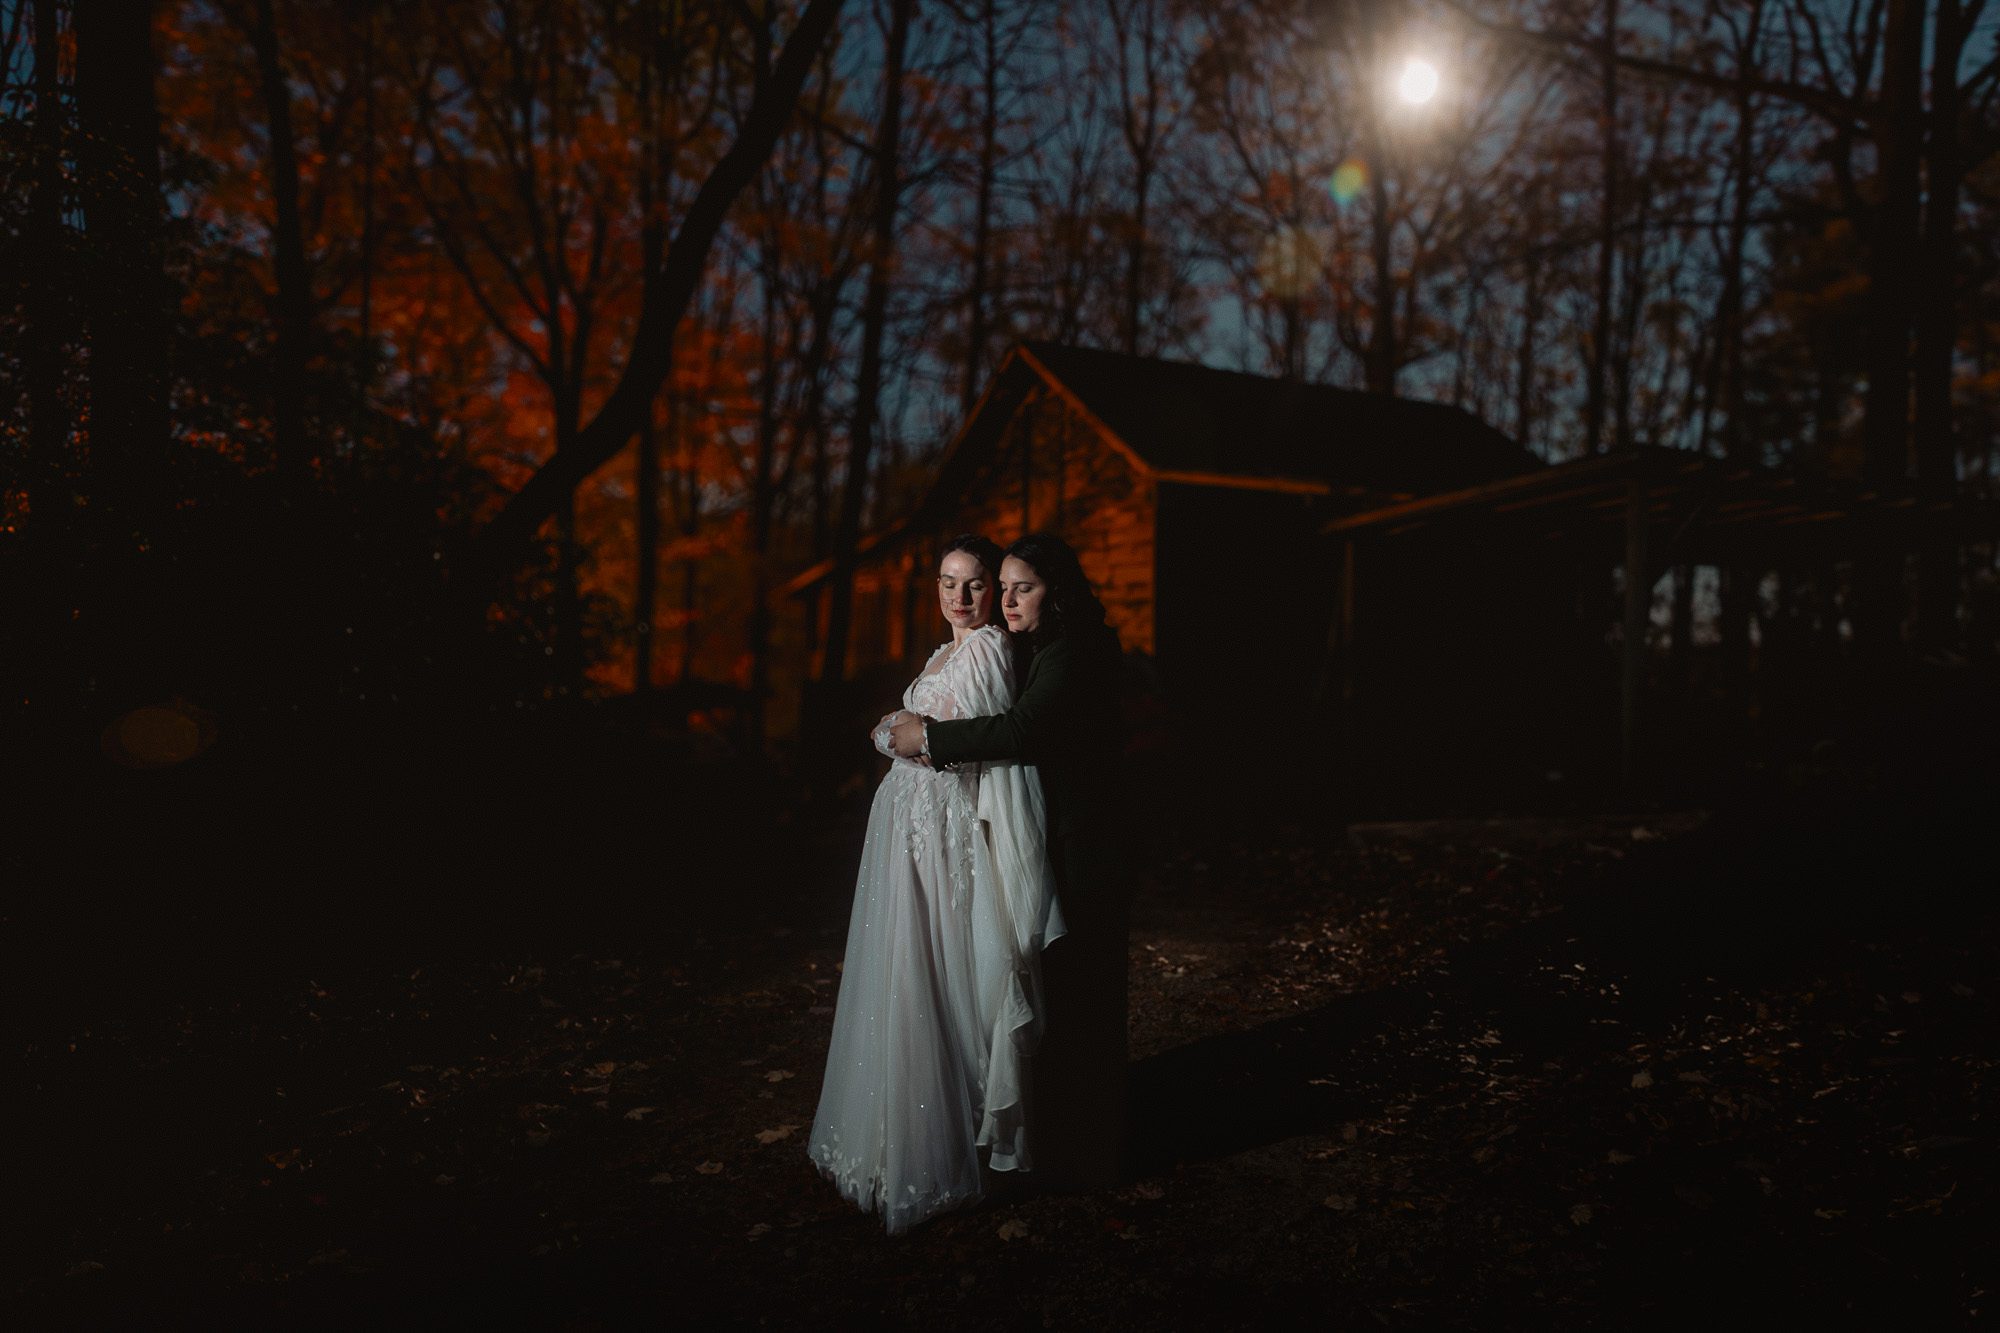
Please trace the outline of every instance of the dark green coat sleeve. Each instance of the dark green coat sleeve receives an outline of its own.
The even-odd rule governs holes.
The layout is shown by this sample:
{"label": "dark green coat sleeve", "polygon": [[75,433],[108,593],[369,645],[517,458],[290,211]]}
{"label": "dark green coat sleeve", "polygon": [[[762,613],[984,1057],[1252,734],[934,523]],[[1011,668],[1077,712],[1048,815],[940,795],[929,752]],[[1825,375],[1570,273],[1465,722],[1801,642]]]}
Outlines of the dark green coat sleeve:
{"label": "dark green coat sleeve", "polygon": [[1070,644],[1060,639],[1038,652],[1032,664],[1024,688],[1009,711],[997,715],[929,723],[927,733],[932,761],[937,766],[977,761],[1008,760],[1037,763],[1059,748],[1074,705]]}

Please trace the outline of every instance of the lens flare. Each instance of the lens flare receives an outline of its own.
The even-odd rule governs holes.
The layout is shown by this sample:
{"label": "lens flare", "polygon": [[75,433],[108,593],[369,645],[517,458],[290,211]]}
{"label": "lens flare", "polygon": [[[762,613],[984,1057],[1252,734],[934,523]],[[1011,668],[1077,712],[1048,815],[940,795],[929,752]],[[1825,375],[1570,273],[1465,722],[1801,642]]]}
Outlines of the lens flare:
{"label": "lens flare", "polygon": [[1415,105],[1426,103],[1437,93],[1439,86],[1439,74],[1434,64],[1413,56],[1406,61],[1397,82],[1397,91],[1403,101]]}
{"label": "lens flare", "polygon": [[1342,206],[1350,205],[1366,185],[1367,177],[1365,165],[1358,160],[1348,159],[1337,168],[1330,179],[1328,187],[1329,193],[1336,204]]}

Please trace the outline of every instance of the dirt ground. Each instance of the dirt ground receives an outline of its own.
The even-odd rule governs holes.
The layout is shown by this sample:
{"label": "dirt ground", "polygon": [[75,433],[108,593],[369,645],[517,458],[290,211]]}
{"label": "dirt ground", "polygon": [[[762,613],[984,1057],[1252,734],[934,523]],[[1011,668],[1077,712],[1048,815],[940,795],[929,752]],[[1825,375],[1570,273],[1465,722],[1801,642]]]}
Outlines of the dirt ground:
{"label": "dirt ground", "polygon": [[212,1326],[544,1325],[1262,1328],[1291,1317],[1381,1327],[1621,1328],[1777,1315],[1791,1322],[1953,1327],[1990,1318],[1995,1247],[1994,1064],[2000,1050],[1989,792],[1880,814],[1880,804],[1574,820],[1321,828],[1301,819],[1178,820],[1143,838],[1131,953],[1135,1171],[1117,1189],[986,1202],[891,1239],[820,1180],[805,1156],[832,1017],[858,831],[850,814],[793,828],[759,879],[712,891],[691,925],[434,950],[342,948],[200,984],[138,983],[34,1014],[14,1066],[37,1129],[16,1142],[27,1197],[8,1287],[35,1327],[186,1320]]}

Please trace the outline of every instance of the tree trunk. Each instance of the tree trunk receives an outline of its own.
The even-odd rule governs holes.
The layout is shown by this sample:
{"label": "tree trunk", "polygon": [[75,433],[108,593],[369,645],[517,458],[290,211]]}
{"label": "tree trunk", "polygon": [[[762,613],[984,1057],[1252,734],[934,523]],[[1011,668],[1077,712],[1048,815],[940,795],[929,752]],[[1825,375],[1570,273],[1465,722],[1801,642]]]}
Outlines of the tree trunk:
{"label": "tree trunk", "polygon": [[[652,401],[640,419],[636,449],[634,635],[634,693],[644,702],[654,690],[659,572],[661,467],[657,415],[659,403]],[[659,24],[662,14],[653,9],[645,36],[650,56],[640,64],[640,100],[648,147],[637,184],[644,222],[641,231],[641,260],[647,272],[656,269],[664,251],[665,237],[659,206],[672,154],[662,112],[669,99],[679,43],[668,40]]]}
{"label": "tree trunk", "polygon": [[1732,461],[1743,461],[1752,448],[1744,428],[1744,269],[1754,178],[1756,107],[1748,85],[1756,66],[1764,7],[1760,1],[1752,13],[1748,35],[1738,56],[1739,83],[1735,98],[1737,123],[1732,153],[1733,190],[1723,265],[1723,286],[1718,300],[1715,357],[1720,384],[1711,376],[1710,402],[1705,405],[1705,426],[1718,399],[1723,413],[1723,455]]}
{"label": "tree trunk", "polygon": [[693,550],[693,538],[699,533],[701,490],[698,455],[689,442],[683,404],[678,395],[669,390],[666,416],[670,450],[678,461],[676,483],[679,490],[678,519],[684,550],[682,561],[682,635],[680,659],[676,678],[681,684],[691,680],[698,641],[697,611],[699,561]]}
{"label": "tree trunk", "polygon": [[167,414],[169,303],[163,260],[159,114],[155,91],[156,63],[152,46],[152,4],[134,0],[124,4],[83,3],[74,8],[79,126],[79,177],[89,257],[83,281],[90,337],[89,446],[90,492],[106,515],[104,537],[115,546],[144,550],[161,534],[161,522],[171,511],[166,468],[169,427]]}
{"label": "tree trunk", "polygon": [[1520,301],[1520,356],[1514,365],[1514,440],[1524,448],[1531,448],[1530,436],[1534,433],[1534,373],[1536,369],[1534,338],[1542,320],[1542,254],[1537,249],[1528,259],[1528,273],[1524,279]]}
{"label": "tree trunk", "polygon": [[363,11],[363,104],[360,262],[354,402],[354,432],[358,449],[374,379],[375,355],[371,346],[373,289],[376,236],[375,181],[377,148],[375,67],[377,34],[375,4],[370,0]]}
{"label": "tree trunk", "polygon": [[25,238],[29,336],[25,341],[26,383],[31,413],[29,428],[29,523],[37,548],[52,570],[59,564],[56,547],[67,530],[72,501],[67,454],[70,419],[61,395],[70,336],[65,277],[67,270],[63,215],[63,112],[58,74],[59,42],[56,0],[34,0],[34,178]]}
{"label": "tree trunk", "polygon": [[810,486],[812,554],[815,560],[823,559],[831,552],[832,540],[829,432],[825,402],[826,384],[825,366],[830,354],[839,288],[842,284],[829,277],[816,296],[812,339],[799,371],[805,385],[805,398],[798,417],[798,428],[810,442]]}
{"label": "tree trunk", "polygon": [[[1867,390],[1863,408],[1863,479],[1877,485],[1898,483],[1907,473],[1912,294],[1920,272],[1915,258],[1919,237],[1919,172],[1923,130],[1921,81],[1925,19],[1923,0],[1887,0],[1880,120],[1877,132],[1879,196],[1869,240],[1866,346]],[[1866,661],[1884,661],[1897,647],[1901,605],[1901,559],[1899,554],[1867,552],[1858,561],[1854,628],[1857,650]]]}
{"label": "tree trunk", "polygon": [[1620,307],[1611,375],[1611,413],[1613,424],[1613,447],[1619,450],[1631,449],[1635,443],[1632,422],[1633,361],[1639,323],[1648,285],[1646,232],[1651,218],[1650,195],[1642,190],[1636,203],[1633,238],[1626,250],[1623,280],[1618,294]]}
{"label": "tree trunk", "polygon": [[1918,276],[1916,254],[1919,237],[1920,165],[1923,131],[1921,85],[1925,9],[1921,0],[1889,0],[1883,46],[1882,116],[1877,134],[1880,197],[1869,242],[1868,326],[1866,332],[1868,384],[1864,418],[1864,475],[1873,482],[1900,481],[1907,473],[1912,295]]}
{"label": "tree trunk", "polygon": [[251,36],[259,70],[269,145],[270,184],[274,207],[272,238],[276,287],[275,306],[277,330],[271,388],[277,471],[283,491],[294,500],[306,491],[309,480],[309,451],[305,435],[306,359],[312,319],[312,304],[299,203],[300,186],[287,77],[281,62],[272,0],[257,0]]}
{"label": "tree trunk", "polygon": [[891,21],[883,80],[884,100],[873,152],[875,170],[870,277],[863,308],[862,335],[853,421],[838,523],[834,536],[834,560],[821,680],[831,685],[844,679],[851,626],[853,587],[860,527],[875,428],[882,371],[882,354],[899,191],[899,149],[904,59],[914,0],[891,0]]}
{"label": "tree trunk", "polygon": [[1395,323],[1396,287],[1393,265],[1393,236],[1387,180],[1388,168],[1383,137],[1378,128],[1370,134],[1373,163],[1369,175],[1371,195],[1371,250],[1374,272],[1374,311],[1366,357],[1365,382],[1371,392],[1394,395],[1397,375],[1397,354]]}
{"label": "tree trunk", "polygon": [[[1118,45],[1117,64],[1121,103],[1119,124],[1133,164],[1133,207],[1127,236],[1124,290],[1120,322],[1121,346],[1127,354],[1139,354],[1149,235],[1150,188],[1157,171],[1161,136],[1159,130],[1159,72],[1155,64],[1158,41],[1154,0],[1130,0],[1122,10],[1116,2],[1107,6]],[[1140,76],[1144,88],[1136,93],[1132,87],[1130,26],[1136,19],[1139,29]]]}
{"label": "tree trunk", "polygon": [[995,25],[995,0],[982,0],[980,15],[983,46],[979,168],[976,188],[971,281],[969,286],[966,360],[960,396],[961,417],[968,416],[979,394],[987,336],[987,292],[992,213],[997,153],[997,111],[999,58]]}
{"label": "tree trunk", "polygon": [[[579,582],[580,549],[577,538],[575,493],[573,488],[562,500],[556,512],[555,635],[554,651],[555,683],[560,697],[573,698],[580,696],[584,663]],[[579,426],[581,387],[573,380],[559,374],[550,383],[554,415],[553,429],[555,457],[575,447]],[[551,370],[559,370],[565,364],[559,333],[551,327]]]}
{"label": "tree trunk", "polygon": [[[1954,277],[1957,267],[1957,221],[1962,171],[1959,146],[1960,91],[1957,71],[1967,34],[1959,0],[1938,0],[1931,77],[1931,104],[1919,287],[1915,303],[1914,426],[1917,477],[1939,488],[1956,487],[1956,454],[1952,399],[1952,376],[1958,329]],[[1957,550],[1949,539],[1927,541],[1920,555],[1917,636],[1920,647],[1933,653],[1953,647],[1957,639]]]}
{"label": "tree trunk", "polygon": [[634,606],[635,641],[634,692],[644,695],[653,689],[660,525],[659,449],[657,429],[650,414],[640,428],[637,447],[636,522],[636,568]]}
{"label": "tree trunk", "polygon": [[1594,323],[1588,362],[1583,451],[1587,455],[1601,450],[1606,402],[1605,380],[1608,366],[1616,251],[1616,222],[1618,206],[1620,166],[1617,44],[1618,0],[1605,0],[1601,85],[1601,174],[1598,267]]}
{"label": "tree trunk", "polygon": [[763,304],[761,338],[762,356],[757,438],[750,499],[749,605],[746,632],[750,670],[744,724],[747,742],[753,747],[761,746],[765,736],[766,695],[769,687],[771,619],[769,607],[770,550],[777,486],[775,473],[779,425],[778,342],[779,239],[767,229],[764,241]]}

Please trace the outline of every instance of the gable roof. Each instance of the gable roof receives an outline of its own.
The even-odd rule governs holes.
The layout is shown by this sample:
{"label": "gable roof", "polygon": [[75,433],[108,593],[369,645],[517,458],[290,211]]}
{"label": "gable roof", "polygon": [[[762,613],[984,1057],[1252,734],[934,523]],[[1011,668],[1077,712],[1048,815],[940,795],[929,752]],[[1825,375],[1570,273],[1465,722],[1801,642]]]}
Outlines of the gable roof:
{"label": "gable roof", "polygon": [[1017,351],[1161,479],[1213,484],[1305,482],[1299,489],[1348,489],[1419,495],[1531,471],[1544,466],[1534,455],[1470,413],[1447,405],[1223,370],[1202,365],[1040,342],[1023,343]]}
{"label": "gable roof", "polygon": [[[1344,508],[1366,508],[1542,469],[1543,461],[1467,411],[1446,405],[1216,369],[1205,365],[1030,340],[1013,346],[943,454],[926,497],[910,514],[861,540],[858,556],[942,515],[969,486],[1030,390],[1044,388],[1062,399],[1141,475],[1157,481],[1350,497]],[[834,562],[826,558],[779,587],[779,595],[802,593],[828,576]]]}

